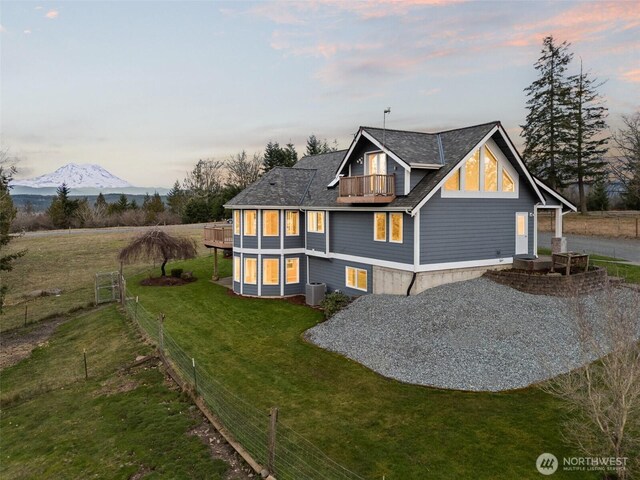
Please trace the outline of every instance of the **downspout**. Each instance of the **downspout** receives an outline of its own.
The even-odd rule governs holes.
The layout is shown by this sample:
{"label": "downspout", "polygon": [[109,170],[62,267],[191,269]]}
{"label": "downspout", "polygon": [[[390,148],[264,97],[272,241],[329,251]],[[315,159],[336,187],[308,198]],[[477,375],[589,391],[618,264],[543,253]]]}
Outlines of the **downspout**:
{"label": "downspout", "polygon": [[414,271],[412,277],[410,284],[407,290],[406,296],[410,296],[410,292],[415,282],[417,274],[418,273]]}

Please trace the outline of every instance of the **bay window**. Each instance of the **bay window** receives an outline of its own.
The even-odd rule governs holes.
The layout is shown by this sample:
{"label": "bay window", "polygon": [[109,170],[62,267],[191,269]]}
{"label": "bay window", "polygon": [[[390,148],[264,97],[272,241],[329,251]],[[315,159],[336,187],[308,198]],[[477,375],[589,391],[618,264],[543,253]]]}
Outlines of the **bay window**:
{"label": "bay window", "polygon": [[267,237],[270,236],[279,236],[279,210],[264,210],[263,213],[263,236]]}

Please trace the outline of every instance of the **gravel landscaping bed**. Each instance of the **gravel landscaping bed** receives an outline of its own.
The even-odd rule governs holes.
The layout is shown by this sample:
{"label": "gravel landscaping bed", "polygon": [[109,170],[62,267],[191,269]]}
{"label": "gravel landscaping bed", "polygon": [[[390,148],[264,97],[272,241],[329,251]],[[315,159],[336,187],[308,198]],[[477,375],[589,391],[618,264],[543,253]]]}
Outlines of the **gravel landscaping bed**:
{"label": "gravel landscaping bed", "polygon": [[[385,376],[409,383],[453,389],[476,391],[499,391],[520,388],[542,381],[580,366],[588,360],[578,340],[575,318],[575,302],[564,298],[527,294],[483,278],[433,288],[414,296],[368,295],[361,297],[329,320],[312,328],[305,333],[306,338],[316,345],[344,355]],[[608,300],[606,292],[598,292],[582,298],[587,320],[598,329]],[[619,288],[612,290],[617,306],[631,310],[639,295],[631,289]],[[637,319],[635,332],[640,334],[640,318]]]}

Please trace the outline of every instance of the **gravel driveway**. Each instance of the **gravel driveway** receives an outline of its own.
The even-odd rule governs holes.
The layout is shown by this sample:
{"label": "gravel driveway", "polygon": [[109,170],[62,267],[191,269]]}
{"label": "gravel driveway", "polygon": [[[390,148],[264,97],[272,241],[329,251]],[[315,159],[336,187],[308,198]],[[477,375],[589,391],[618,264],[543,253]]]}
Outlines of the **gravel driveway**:
{"label": "gravel driveway", "polygon": [[[476,391],[498,391],[521,388],[571,370],[586,363],[577,339],[574,317],[575,306],[563,298],[532,295],[481,278],[433,288],[414,296],[370,295],[361,297],[329,320],[312,328],[305,333],[307,339],[319,346],[342,354],[385,376],[409,383],[453,389]],[[604,292],[584,297],[590,322],[601,317],[605,303]],[[618,306],[630,309],[636,293],[628,288],[614,289]],[[636,331],[640,332],[640,318],[638,318]]]}

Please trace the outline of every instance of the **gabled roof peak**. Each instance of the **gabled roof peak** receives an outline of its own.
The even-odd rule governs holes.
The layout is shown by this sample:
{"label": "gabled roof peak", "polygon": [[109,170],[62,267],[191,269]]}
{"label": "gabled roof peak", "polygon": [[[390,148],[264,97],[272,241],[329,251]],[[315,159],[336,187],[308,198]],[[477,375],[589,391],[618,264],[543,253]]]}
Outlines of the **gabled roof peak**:
{"label": "gabled roof peak", "polygon": [[358,130],[378,130],[380,131],[384,130],[388,132],[408,133],[426,135],[435,135],[457,131],[474,128],[491,125],[501,125],[501,121],[495,120],[497,121],[483,122],[483,123],[466,126],[431,132],[425,132],[413,130],[394,129],[377,127],[364,126],[360,126]]}

